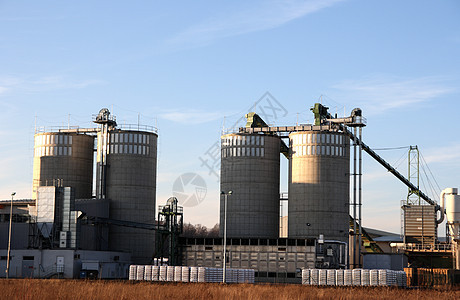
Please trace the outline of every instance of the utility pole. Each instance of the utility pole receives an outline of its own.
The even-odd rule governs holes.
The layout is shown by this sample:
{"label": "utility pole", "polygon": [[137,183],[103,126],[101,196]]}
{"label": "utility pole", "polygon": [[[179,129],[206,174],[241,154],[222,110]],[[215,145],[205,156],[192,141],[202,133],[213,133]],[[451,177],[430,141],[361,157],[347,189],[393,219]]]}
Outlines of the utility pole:
{"label": "utility pole", "polygon": [[9,230],[8,251],[7,249],[7,261],[6,276],[7,280],[9,277],[10,260],[11,242],[12,225],[12,221],[13,203],[13,199],[15,194],[16,196],[16,192],[13,192],[11,195],[10,211]]}

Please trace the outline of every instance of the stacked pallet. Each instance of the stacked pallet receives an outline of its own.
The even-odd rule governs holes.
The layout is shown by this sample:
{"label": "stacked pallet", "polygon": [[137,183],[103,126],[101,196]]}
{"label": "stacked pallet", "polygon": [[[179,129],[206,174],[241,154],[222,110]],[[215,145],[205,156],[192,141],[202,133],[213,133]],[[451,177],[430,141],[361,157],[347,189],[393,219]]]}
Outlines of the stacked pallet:
{"label": "stacked pallet", "polygon": [[438,287],[454,285],[460,283],[460,270],[446,269],[415,268],[406,268],[404,269],[407,274],[407,285],[410,286],[435,287]]}
{"label": "stacked pallet", "polygon": [[383,270],[353,269],[354,270],[326,269],[302,269],[302,285],[341,286],[392,286],[407,287],[406,283],[407,279],[405,271]]}
{"label": "stacked pallet", "polygon": [[[129,269],[129,280],[156,281],[187,282],[223,282],[223,269],[217,268],[194,267],[178,266],[169,266],[135,265],[131,265]],[[251,269],[234,269],[230,268],[226,270],[226,283],[254,283],[255,277],[255,272]]]}

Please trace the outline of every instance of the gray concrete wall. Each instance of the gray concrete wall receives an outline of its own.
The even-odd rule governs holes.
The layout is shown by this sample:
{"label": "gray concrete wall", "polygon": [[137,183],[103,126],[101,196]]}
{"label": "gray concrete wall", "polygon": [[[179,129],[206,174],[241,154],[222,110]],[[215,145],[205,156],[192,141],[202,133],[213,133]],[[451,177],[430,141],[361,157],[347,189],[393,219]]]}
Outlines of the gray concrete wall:
{"label": "gray concrete wall", "polygon": [[[233,245],[229,242],[227,245],[227,268],[241,268],[254,269],[257,273],[256,281],[267,282],[296,282],[296,275],[298,270],[304,268],[315,268],[316,255],[315,252],[315,246],[306,246],[306,240],[302,246],[283,244],[276,244],[281,241],[271,240],[260,240],[258,245]],[[182,257],[182,264],[186,266],[212,267],[223,268],[223,248],[221,239],[206,239],[206,242],[200,242],[200,239],[187,239],[189,243],[183,248]],[[250,243],[257,242],[257,239],[251,239]],[[231,239],[237,241],[244,241],[244,239]],[[260,245],[263,241],[267,245]]]}
{"label": "gray concrete wall", "polygon": [[[65,267],[63,277],[66,278],[74,278],[74,250],[11,250],[10,271],[10,278],[19,278],[24,277],[25,270],[23,270],[23,261],[25,257],[33,257],[33,278],[39,278],[46,272],[50,270],[56,265],[57,257],[64,257]],[[5,277],[6,264],[6,260],[0,260],[0,277]],[[7,250],[0,250],[0,256],[7,256]]]}
{"label": "gray concrete wall", "polygon": [[[101,224],[80,224],[79,245],[80,249],[88,250],[109,251],[109,226]],[[109,199],[76,199],[75,204],[75,210],[84,212],[89,216],[101,217],[104,218],[109,218]]]}
{"label": "gray concrete wall", "polygon": [[[222,136],[221,181],[221,191],[227,192],[231,190],[233,194],[228,196],[227,211],[227,237],[279,238],[279,191],[280,169],[280,139],[275,136],[232,134]],[[220,198],[220,235],[223,236],[224,224],[224,196]]]}
{"label": "gray concrete wall", "polygon": [[[131,262],[129,254],[124,253],[112,252],[72,250],[49,250],[27,249],[23,250],[12,250],[10,264],[10,278],[23,278],[28,271],[29,267],[24,268],[24,260],[27,259],[27,264],[31,263],[31,268],[33,268],[33,278],[42,278],[45,273],[55,268],[58,257],[64,257],[64,271],[61,278],[78,278],[81,267],[81,260],[94,260],[99,262],[103,265],[107,264],[107,269],[104,274],[105,278],[127,278],[127,271]],[[0,278],[5,277],[6,263],[6,258],[0,260]],[[0,257],[6,257],[8,250],[0,250]],[[112,276],[113,272],[117,272],[121,276],[115,277]]]}
{"label": "gray concrete wall", "polygon": [[348,138],[341,133],[318,131],[310,131],[290,133],[290,166],[288,220],[288,238],[316,238],[322,233],[325,239],[348,242],[349,214],[349,143]]}
{"label": "gray concrete wall", "polygon": [[[12,230],[11,249],[23,249],[27,248],[28,244],[29,228],[29,223],[12,223]],[[1,223],[0,224],[0,249],[8,249],[9,226],[9,222]]]}
{"label": "gray concrete wall", "polygon": [[408,263],[408,257],[404,254],[364,254],[363,257],[363,269],[384,269],[399,270],[403,270],[403,268],[407,267]]}

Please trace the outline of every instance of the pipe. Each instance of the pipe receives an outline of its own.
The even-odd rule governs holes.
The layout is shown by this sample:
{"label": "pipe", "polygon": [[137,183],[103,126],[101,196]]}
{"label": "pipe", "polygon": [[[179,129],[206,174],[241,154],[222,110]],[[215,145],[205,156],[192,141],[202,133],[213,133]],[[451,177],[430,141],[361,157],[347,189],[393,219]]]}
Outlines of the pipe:
{"label": "pipe", "polygon": [[436,220],[436,224],[438,224],[442,223],[444,219],[445,209],[444,202],[445,194],[448,193],[448,189],[451,193],[453,189],[447,188],[443,190],[440,195],[440,206],[439,210],[441,211],[441,215],[439,220]]}

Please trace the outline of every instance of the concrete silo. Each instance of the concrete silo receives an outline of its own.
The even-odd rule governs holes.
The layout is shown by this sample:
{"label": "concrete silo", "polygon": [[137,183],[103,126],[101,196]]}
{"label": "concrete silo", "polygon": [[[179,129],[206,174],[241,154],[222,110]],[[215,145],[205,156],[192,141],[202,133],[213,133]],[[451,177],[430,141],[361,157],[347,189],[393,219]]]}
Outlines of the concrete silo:
{"label": "concrete silo", "polygon": [[[110,198],[110,210],[109,215],[111,219],[141,223],[154,224],[155,220],[156,194],[157,137],[155,128],[144,126],[140,127],[136,126],[136,130],[126,130],[111,128],[106,132],[103,128],[98,134],[97,177],[96,188],[99,198]],[[131,252],[133,261],[137,263],[150,263],[155,248],[154,241],[155,232],[149,230],[116,226],[111,226],[109,236],[109,246],[111,250]]]}
{"label": "concrete silo", "polygon": [[[280,169],[280,137],[272,135],[248,134],[234,134],[222,135],[221,140],[221,191],[227,192],[231,190],[233,195],[228,196],[227,209],[227,237],[279,238],[279,191]],[[224,197],[222,196],[220,202],[220,233],[223,237],[224,211]]]}
{"label": "concrete silo", "polygon": [[37,200],[37,190],[39,186],[51,186],[58,185],[75,188],[75,198],[91,198],[92,194],[93,169],[94,137],[90,135],[75,133],[51,132],[35,133],[34,140],[34,154],[33,177],[33,198]]}
{"label": "concrete silo", "polygon": [[336,240],[348,242],[349,215],[349,139],[342,132],[328,131],[302,131],[289,134],[290,144],[290,160],[289,164],[290,170],[289,179],[288,234],[289,238],[317,238],[322,234],[326,240]]}

